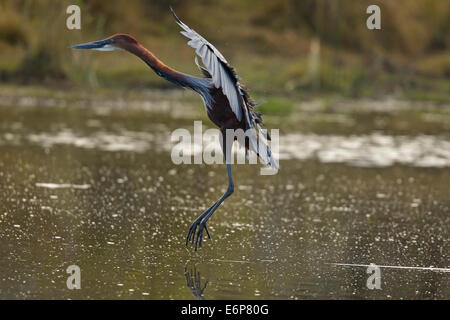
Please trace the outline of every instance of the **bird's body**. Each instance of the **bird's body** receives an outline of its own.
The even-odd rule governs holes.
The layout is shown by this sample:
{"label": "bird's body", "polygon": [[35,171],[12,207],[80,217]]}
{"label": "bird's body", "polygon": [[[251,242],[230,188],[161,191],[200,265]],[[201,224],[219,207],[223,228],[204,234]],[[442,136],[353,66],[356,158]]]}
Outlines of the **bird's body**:
{"label": "bird's body", "polygon": [[266,141],[271,139],[261,127],[262,122],[261,115],[254,111],[255,104],[251,99],[247,91],[243,88],[235,71],[216,48],[197,33],[179,20],[177,16],[173,13],[177,23],[184,29],[181,33],[191,40],[187,43],[195,49],[197,54],[202,60],[205,67],[200,66],[196,57],[195,62],[205,77],[198,77],[186,74],[175,70],[166,65],[131,36],[124,34],[117,34],[106,39],[70,47],[77,49],[90,49],[106,51],[120,49],[130,52],[141,59],[160,76],[177,85],[197,92],[203,99],[208,117],[220,130],[222,134],[222,146],[227,166],[229,184],[226,193],[207,210],[200,215],[190,227],[186,240],[187,245],[191,239],[193,243],[196,230],[195,248],[202,246],[203,229],[211,237],[205,224],[217,208],[234,190],[234,184],[232,179],[230,163],[230,150],[226,147],[234,142],[226,140],[226,131],[240,129],[246,133],[244,147],[248,150],[254,151],[264,163],[278,169],[278,165],[271,153]]}
{"label": "bird's body", "polygon": [[238,120],[236,116],[230,107],[227,98],[220,89],[213,88],[210,89],[212,98],[214,102],[211,106],[207,107],[207,114],[210,120],[218,127],[222,130],[231,129],[238,130],[236,129],[241,129],[245,130],[245,124],[244,119]]}

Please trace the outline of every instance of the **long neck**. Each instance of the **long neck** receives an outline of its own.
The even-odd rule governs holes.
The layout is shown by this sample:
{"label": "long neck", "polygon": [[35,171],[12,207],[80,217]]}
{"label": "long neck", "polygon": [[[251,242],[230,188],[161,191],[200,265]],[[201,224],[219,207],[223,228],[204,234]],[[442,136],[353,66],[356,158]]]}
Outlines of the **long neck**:
{"label": "long neck", "polygon": [[130,46],[125,49],[139,57],[159,75],[167,80],[183,87],[192,88],[190,89],[197,90],[193,86],[192,79],[196,77],[185,74],[177,71],[169,67],[159,60],[155,55],[140,44]]}

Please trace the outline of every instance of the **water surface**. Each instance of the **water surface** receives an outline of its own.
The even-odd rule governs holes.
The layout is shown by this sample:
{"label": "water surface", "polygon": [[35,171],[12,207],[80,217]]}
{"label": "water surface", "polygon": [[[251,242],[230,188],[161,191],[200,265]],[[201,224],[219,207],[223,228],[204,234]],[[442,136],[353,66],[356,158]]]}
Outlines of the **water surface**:
{"label": "water surface", "polygon": [[[449,229],[450,215],[450,140],[447,131],[432,132],[400,133],[372,129],[354,134],[343,134],[341,121],[335,122],[336,132],[305,131],[302,127],[280,133],[280,169],[276,176],[260,176],[259,165],[234,165],[235,192],[216,212],[208,224],[213,240],[205,239],[198,253],[184,245],[186,233],[191,222],[226,190],[226,169],[220,165],[174,165],[170,159],[170,132],[178,127],[193,128],[193,118],[176,111],[182,104],[162,103],[166,107],[152,109],[153,103],[129,109],[115,105],[99,107],[57,102],[42,108],[32,101],[24,105],[1,105],[0,143],[0,298],[87,299],[101,298],[142,299],[340,299],[348,298],[450,299]],[[366,268],[371,262],[381,266],[381,290],[368,290]],[[66,267],[74,264],[81,268],[81,290],[68,290]]]}

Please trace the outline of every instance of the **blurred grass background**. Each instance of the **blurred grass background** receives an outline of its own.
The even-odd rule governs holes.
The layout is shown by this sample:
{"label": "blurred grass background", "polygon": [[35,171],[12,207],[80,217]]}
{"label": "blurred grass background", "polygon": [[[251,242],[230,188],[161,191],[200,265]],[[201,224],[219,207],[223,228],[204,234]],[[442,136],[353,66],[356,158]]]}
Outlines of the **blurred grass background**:
{"label": "blurred grass background", "polygon": [[[229,0],[168,1],[158,0],[130,0],[124,1],[76,0],[0,0],[0,82],[11,84],[37,84],[49,87],[67,87],[76,86],[118,88],[173,88],[171,84],[153,74],[139,59],[123,52],[78,52],[68,49],[70,45],[104,38],[118,32],[132,34],[145,46],[167,64],[181,71],[200,75],[193,62],[194,51],[186,45],[186,39],[182,36],[169,11],[170,4],[181,19],[215,45],[235,68],[257,98],[270,96],[270,103],[262,108],[275,108],[289,111],[291,97],[329,96],[364,97],[376,98],[390,96],[406,99],[450,102],[450,0],[407,0],[403,1],[385,0],[267,0],[251,1]],[[380,5],[382,30],[367,30],[366,25],[366,7],[372,4]],[[67,30],[66,25],[66,7],[75,3],[81,7],[81,30]]]}

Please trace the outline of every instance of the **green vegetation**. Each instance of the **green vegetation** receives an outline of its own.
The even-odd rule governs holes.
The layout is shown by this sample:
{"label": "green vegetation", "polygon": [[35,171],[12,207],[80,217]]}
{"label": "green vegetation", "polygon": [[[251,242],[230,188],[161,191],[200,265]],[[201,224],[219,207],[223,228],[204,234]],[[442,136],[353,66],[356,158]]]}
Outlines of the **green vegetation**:
{"label": "green vegetation", "polygon": [[[255,96],[267,99],[268,105],[260,108],[267,112],[289,112],[289,99],[319,95],[324,96],[371,97],[395,96],[399,98],[448,102],[450,85],[450,2],[438,0],[409,0],[407,5],[402,1],[379,0],[375,1],[382,9],[382,30],[369,31],[365,24],[366,17],[365,8],[374,1],[358,0],[276,0],[244,1],[232,0],[190,1],[173,0],[171,4],[183,20],[217,46],[235,67]],[[187,46],[168,9],[168,3],[162,0],[152,1],[137,0],[119,1],[1,0],[0,5],[0,80],[9,83],[33,83],[58,86],[79,86],[125,88],[164,88],[172,86],[153,74],[136,58],[119,52],[75,52],[68,49],[70,45],[86,41],[101,39],[118,32],[130,33],[169,65],[185,72],[199,74],[193,62],[194,51]],[[82,12],[82,30],[66,30],[66,9],[69,4],[79,4]],[[268,96],[284,98],[264,98]]]}
{"label": "green vegetation", "polygon": [[277,115],[281,115],[288,114],[292,111],[293,107],[293,105],[292,101],[287,99],[281,98],[270,98],[270,99],[266,101],[258,107],[258,112],[260,112],[266,115],[270,115],[272,114]]}

